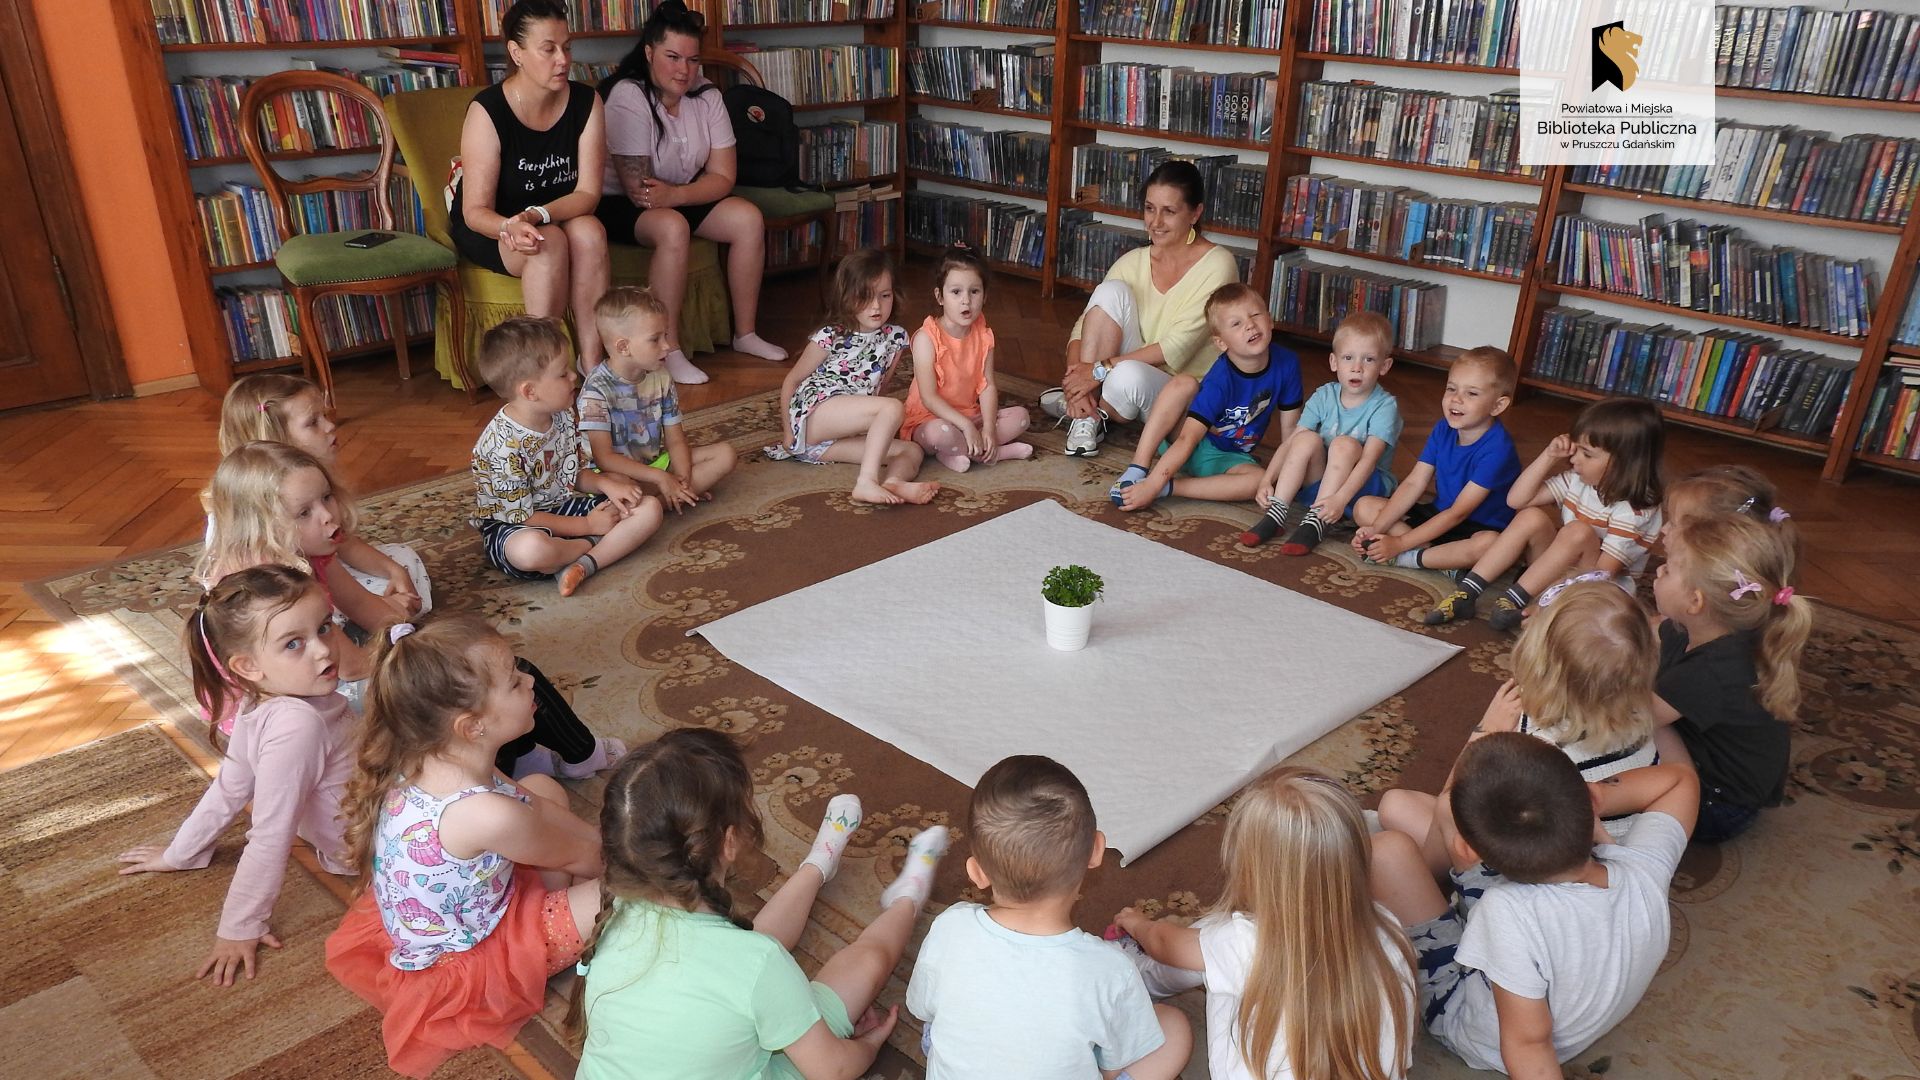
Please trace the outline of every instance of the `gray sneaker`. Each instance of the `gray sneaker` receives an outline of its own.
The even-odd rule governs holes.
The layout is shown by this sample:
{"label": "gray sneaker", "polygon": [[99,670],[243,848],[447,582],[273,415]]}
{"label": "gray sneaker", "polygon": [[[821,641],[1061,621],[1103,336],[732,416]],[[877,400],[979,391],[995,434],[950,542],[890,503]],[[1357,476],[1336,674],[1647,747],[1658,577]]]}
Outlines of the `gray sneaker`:
{"label": "gray sneaker", "polygon": [[1039,396],[1038,405],[1043,414],[1052,419],[1059,420],[1066,418],[1066,406],[1064,388],[1056,387],[1045,391]]}
{"label": "gray sneaker", "polygon": [[1097,454],[1100,443],[1105,434],[1106,419],[1103,413],[1093,416],[1072,420],[1069,426],[1064,452],[1071,456],[1092,456]]}

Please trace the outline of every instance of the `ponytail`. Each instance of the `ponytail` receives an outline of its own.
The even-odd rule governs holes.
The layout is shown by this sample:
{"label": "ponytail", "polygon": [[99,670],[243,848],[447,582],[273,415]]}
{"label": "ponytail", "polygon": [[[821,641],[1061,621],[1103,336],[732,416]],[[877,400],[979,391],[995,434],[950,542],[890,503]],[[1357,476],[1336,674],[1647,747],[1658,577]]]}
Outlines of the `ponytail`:
{"label": "ponytail", "polygon": [[1712,616],[1731,630],[1756,632],[1756,698],[1775,718],[1789,723],[1797,718],[1801,696],[1798,669],[1812,626],[1812,604],[1793,590],[1795,535],[1783,522],[1741,513],[1725,513],[1687,519],[1666,537],[1671,566],[1684,572],[1688,586],[1700,591]]}
{"label": "ponytail", "polygon": [[247,698],[260,695],[257,687],[231,672],[227,659],[259,642],[268,620],[286,610],[318,586],[313,576],[289,566],[268,564],[229,573],[200,597],[183,630],[194,694],[208,714],[210,742],[224,751],[225,738],[220,730],[222,718]]}
{"label": "ponytail", "polygon": [[1775,595],[1770,613],[1762,630],[1756,658],[1758,695],[1762,705],[1774,717],[1789,722],[1797,718],[1801,699],[1798,669],[1812,628],[1813,614],[1811,601],[1793,594],[1788,586]]}

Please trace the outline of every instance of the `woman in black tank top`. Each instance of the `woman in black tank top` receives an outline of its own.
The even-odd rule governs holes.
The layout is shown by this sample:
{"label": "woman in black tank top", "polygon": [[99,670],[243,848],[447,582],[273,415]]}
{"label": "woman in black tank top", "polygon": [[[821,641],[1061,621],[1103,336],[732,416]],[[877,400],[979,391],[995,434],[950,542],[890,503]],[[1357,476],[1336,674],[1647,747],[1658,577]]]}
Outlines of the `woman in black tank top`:
{"label": "woman in black tank top", "polygon": [[533,315],[561,317],[571,309],[582,371],[590,371],[604,358],[592,309],[608,287],[610,275],[606,231],[595,215],[607,156],[601,103],[592,88],[569,80],[570,45],[565,8],[558,0],[517,0],[503,15],[502,28],[512,72],[503,82],[480,91],[467,113],[461,137],[462,178],[456,186],[449,230],[460,255],[493,271],[522,278],[526,311]]}

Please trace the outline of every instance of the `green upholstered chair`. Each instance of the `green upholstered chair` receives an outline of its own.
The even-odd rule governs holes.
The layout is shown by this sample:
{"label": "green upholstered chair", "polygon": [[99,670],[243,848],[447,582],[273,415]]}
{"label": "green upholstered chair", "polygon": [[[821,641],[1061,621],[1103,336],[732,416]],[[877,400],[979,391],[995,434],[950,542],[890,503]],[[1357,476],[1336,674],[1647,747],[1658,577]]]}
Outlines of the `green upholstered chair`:
{"label": "green upholstered chair", "polygon": [[[772,233],[812,226],[818,226],[822,238],[815,259],[769,268],[767,272],[775,275],[816,268],[823,291],[833,261],[835,198],[825,191],[791,191],[784,188],[767,188],[736,185],[732,192],[752,203],[762,212],[767,232]],[[729,52],[709,52],[700,59],[709,80],[722,87],[741,82],[758,87],[765,87],[759,70],[749,60]]]}
{"label": "green upholstered chair", "polygon": [[[461,127],[477,87],[452,87],[403,92],[386,97],[385,106],[409,176],[420,199],[428,237],[452,252],[445,188],[452,161],[458,156]],[[520,280],[461,260],[456,271],[465,309],[463,333],[451,333],[451,313],[444,309],[436,316],[436,368],[460,385],[450,347],[457,336],[470,355],[476,355],[481,337],[489,328],[525,311]],[[731,339],[731,315],[717,244],[697,237],[690,247],[686,296],[682,307],[681,346],[687,352],[710,352]],[[611,274],[613,283],[646,285],[652,251],[610,236]]]}
{"label": "green upholstered chair", "polygon": [[[325,72],[301,70],[273,74],[251,83],[241,103],[241,140],[246,154],[266,189],[280,243],[273,260],[294,298],[300,329],[300,353],[308,377],[316,378],[330,410],[333,403],[333,382],[329,356],[315,314],[316,301],[330,295],[369,295],[381,297],[395,331],[393,341],[402,378],[411,377],[403,294],[426,284],[444,289],[448,301],[439,307],[453,320],[460,319],[461,299],[452,252],[424,237],[402,231],[378,246],[357,249],[346,244],[366,229],[295,235],[288,197],[330,191],[370,191],[376,228],[394,230],[389,185],[395,143],[377,96],[356,81]],[[364,108],[380,142],[377,166],[369,172],[294,180],[280,175],[269,162],[258,120],[282,94],[325,91]],[[448,370],[465,372],[467,351],[448,349]]]}

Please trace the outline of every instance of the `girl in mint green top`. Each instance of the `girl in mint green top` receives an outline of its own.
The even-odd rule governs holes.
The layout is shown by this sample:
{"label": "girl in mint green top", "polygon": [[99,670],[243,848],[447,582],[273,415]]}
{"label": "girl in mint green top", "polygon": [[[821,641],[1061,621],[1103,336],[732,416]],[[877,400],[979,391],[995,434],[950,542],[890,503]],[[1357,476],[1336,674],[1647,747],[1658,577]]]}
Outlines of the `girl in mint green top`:
{"label": "girl in mint green top", "polygon": [[821,885],[832,877],[861,820],[860,800],[849,793],[832,798],[811,851],[749,925],[734,916],[726,880],[738,856],[763,841],[750,772],[737,747],[724,734],[683,728],[629,754],[606,785],[601,821],[606,874],[602,880],[603,906],[583,952],[569,1023],[586,1029],[579,1080],[666,1077],[688,1080],[849,1080],[864,1074],[896,1023],[898,1006],[880,1011],[874,1000],[904,952],[948,838],[944,826],[926,830],[914,839],[900,877],[881,895],[882,914],[810,982],[791,956]]}

